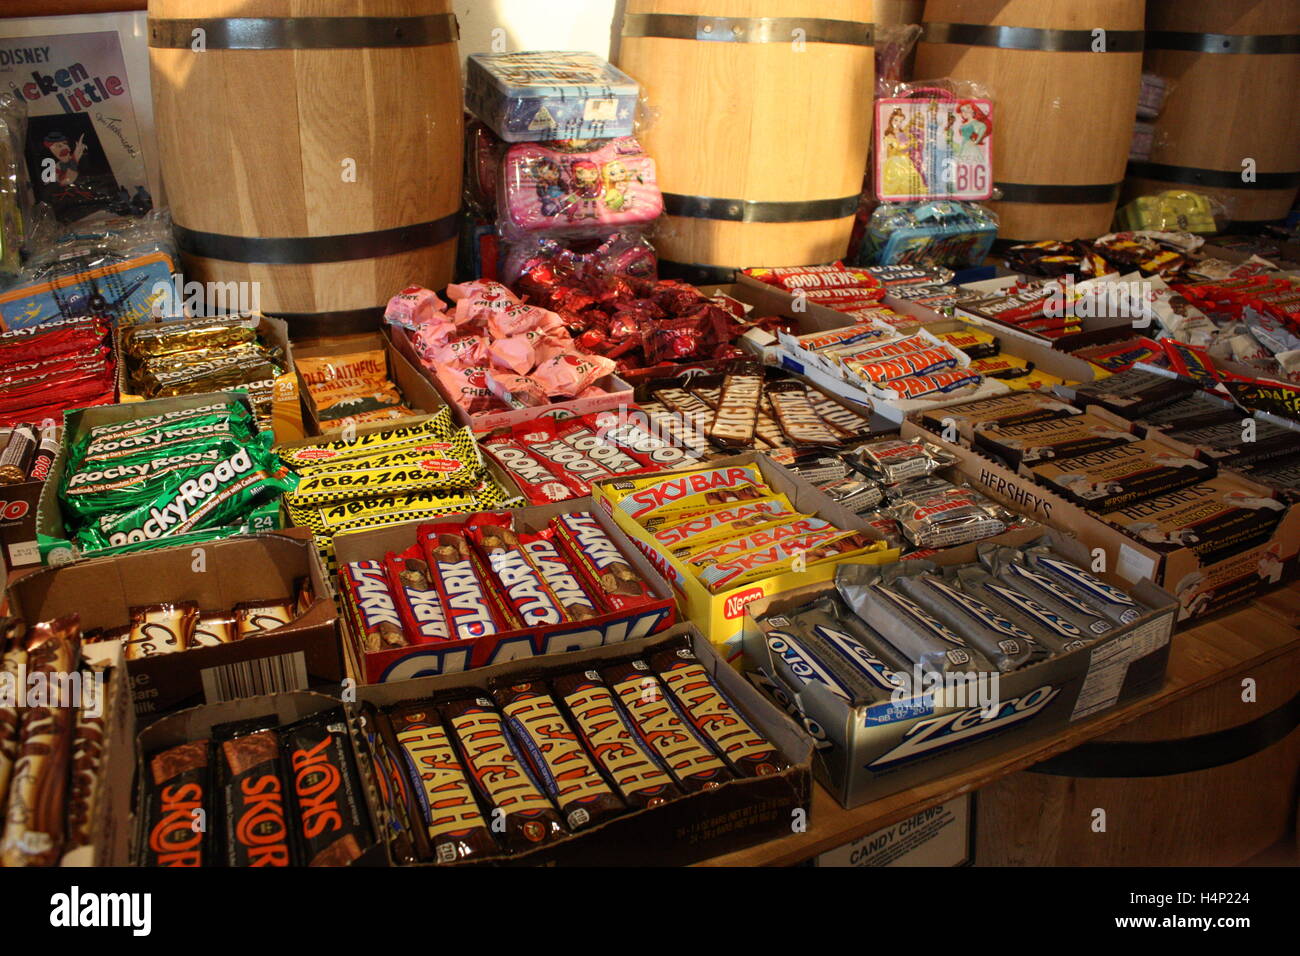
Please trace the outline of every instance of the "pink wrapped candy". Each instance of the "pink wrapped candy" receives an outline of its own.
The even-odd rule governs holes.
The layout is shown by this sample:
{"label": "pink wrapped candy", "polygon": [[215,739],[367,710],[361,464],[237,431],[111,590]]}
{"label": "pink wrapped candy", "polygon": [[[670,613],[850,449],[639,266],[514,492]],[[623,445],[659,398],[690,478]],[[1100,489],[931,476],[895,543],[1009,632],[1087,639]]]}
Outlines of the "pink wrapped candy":
{"label": "pink wrapped candy", "polygon": [[417,286],[410,286],[391,298],[386,306],[384,317],[387,322],[413,330],[444,314],[444,303],[432,290]]}
{"label": "pink wrapped candy", "polygon": [[488,350],[491,367],[512,372],[518,375],[525,375],[532,369],[535,363],[534,348],[527,335],[517,335],[497,339],[491,343]]}
{"label": "pink wrapped candy", "polygon": [[489,370],[486,376],[489,390],[495,398],[512,408],[533,407],[548,404],[548,395],[545,386],[534,377],[500,372]]}
{"label": "pink wrapped candy", "polygon": [[551,397],[573,398],[615,369],[617,363],[604,357],[570,352],[555,356],[539,364],[532,376],[541,383]]}

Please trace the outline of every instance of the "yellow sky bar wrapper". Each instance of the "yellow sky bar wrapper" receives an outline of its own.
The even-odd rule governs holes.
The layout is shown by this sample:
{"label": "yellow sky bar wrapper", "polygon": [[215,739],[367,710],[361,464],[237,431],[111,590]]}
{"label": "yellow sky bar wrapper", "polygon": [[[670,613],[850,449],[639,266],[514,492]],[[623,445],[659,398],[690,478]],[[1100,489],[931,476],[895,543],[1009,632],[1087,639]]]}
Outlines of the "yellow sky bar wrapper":
{"label": "yellow sky bar wrapper", "polygon": [[674,555],[701,569],[759,549],[766,548],[788,539],[828,532],[842,531],[829,521],[815,516],[803,515],[796,519],[755,529],[749,533],[700,549],[680,549],[673,551]]}
{"label": "yellow sky bar wrapper", "polygon": [[738,503],[773,496],[773,490],[766,484],[756,464],[750,463],[637,479],[613,482],[608,485],[610,491],[620,495],[616,507],[640,523],[653,516],[664,516],[718,504]]}
{"label": "yellow sky bar wrapper", "polygon": [[718,540],[743,534],[745,530],[792,520],[800,515],[784,494],[742,503],[723,505],[672,523],[666,519],[652,526],[648,522],[646,529],[657,544],[666,549],[684,548],[694,550]]}
{"label": "yellow sky bar wrapper", "polygon": [[885,542],[869,540],[863,532],[832,529],[788,539],[765,548],[751,551],[705,569],[700,574],[701,581],[715,593],[750,584],[796,570],[802,570],[827,561],[838,561],[886,549]]}
{"label": "yellow sky bar wrapper", "polygon": [[293,467],[299,469],[328,462],[363,457],[367,455],[391,451],[430,440],[448,440],[455,430],[452,426],[450,408],[444,408],[432,417],[410,425],[368,433],[349,441],[334,441],[280,450],[281,458]]}

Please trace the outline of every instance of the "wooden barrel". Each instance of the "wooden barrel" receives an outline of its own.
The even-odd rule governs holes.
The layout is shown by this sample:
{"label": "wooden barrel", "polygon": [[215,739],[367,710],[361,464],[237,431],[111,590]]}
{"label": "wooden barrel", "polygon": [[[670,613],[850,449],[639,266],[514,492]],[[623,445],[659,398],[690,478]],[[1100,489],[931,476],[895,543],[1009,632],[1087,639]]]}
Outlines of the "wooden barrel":
{"label": "wooden barrel", "polygon": [[[1118,730],[1036,766],[1035,771],[1012,774],[978,791],[975,865],[1056,866],[1131,865],[1166,866],[1238,865],[1287,839],[1295,819],[1300,782],[1300,648],[1236,673],[1141,717]],[[1225,632],[1218,639],[1235,654],[1249,635],[1235,636]],[[1244,678],[1254,681],[1255,701],[1243,701]],[[1097,810],[1105,810],[1104,831],[1094,830]]]}
{"label": "wooden barrel", "polygon": [[870,136],[874,67],[869,0],[627,0],[617,65],[640,82],[655,114],[641,137],[655,162],[666,209],[653,237],[664,272],[700,282],[730,281],[733,269],[751,266],[825,263],[845,256],[863,184]]}
{"label": "wooden barrel", "polygon": [[917,51],[914,75],[921,78],[951,77],[983,84],[994,100],[993,173],[1002,200],[988,203],[1000,216],[999,237],[1018,240],[1089,238],[1108,232],[1120,192],[1132,134],[1141,72],[1143,12],[1142,0],[926,0],[924,32]]}
{"label": "wooden barrel", "polygon": [[205,282],[258,282],[262,311],[288,317],[294,337],[345,333],[375,326],[390,295],[413,282],[439,289],[451,280],[460,205],[463,128],[457,29],[449,0],[150,0],[149,29],[151,74],[162,169],[187,278]]}
{"label": "wooden barrel", "polygon": [[[1171,189],[1187,189],[1208,194],[1222,202],[1229,219],[1238,222],[1284,219],[1300,188],[1300,125],[1293,100],[1300,83],[1300,4],[1293,0],[1147,0],[1145,69],[1169,79],[1171,88],[1161,115],[1156,119],[1152,153],[1148,161],[1129,163],[1125,198]],[[1253,183],[1243,180],[1243,161],[1253,160]]]}

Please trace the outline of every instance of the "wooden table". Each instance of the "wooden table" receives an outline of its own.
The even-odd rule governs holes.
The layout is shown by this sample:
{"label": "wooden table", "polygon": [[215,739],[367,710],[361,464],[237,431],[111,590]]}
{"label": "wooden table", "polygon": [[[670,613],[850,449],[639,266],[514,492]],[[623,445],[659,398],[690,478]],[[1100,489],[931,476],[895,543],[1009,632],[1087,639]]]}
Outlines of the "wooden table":
{"label": "wooden table", "polygon": [[1022,745],[960,771],[847,811],[825,790],[814,782],[811,819],[808,831],[708,860],[699,865],[714,866],[792,865],[911,816],[925,809],[978,789],[1160,710],[1214,684],[1245,673],[1283,655],[1300,651],[1300,585],[1296,581],[1236,611],[1229,611],[1174,634],[1166,680],[1158,693],[1082,722],[1057,735]]}

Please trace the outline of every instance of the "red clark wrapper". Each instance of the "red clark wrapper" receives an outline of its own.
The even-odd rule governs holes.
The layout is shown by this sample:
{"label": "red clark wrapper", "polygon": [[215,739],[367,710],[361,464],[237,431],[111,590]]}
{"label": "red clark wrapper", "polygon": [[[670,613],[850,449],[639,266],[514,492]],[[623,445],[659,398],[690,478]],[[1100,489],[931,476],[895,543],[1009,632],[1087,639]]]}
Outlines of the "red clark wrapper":
{"label": "red clark wrapper", "polygon": [[467,519],[465,535],[478,550],[505,602],[511,628],[548,626],[564,622],[565,615],[558,599],[521,545],[520,539],[514,530],[511,515],[503,513],[482,513]]}
{"label": "red clark wrapper", "polygon": [[538,570],[554,594],[567,620],[572,621],[586,620],[598,616],[602,613],[600,601],[581,582],[572,565],[555,541],[553,528],[545,528],[536,532],[519,534],[520,543],[532,563]]}
{"label": "red clark wrapper", "polygon": [[651,601],[655,598],[644,580],[614,543],[590,512],[557,515],[551,522],[557,538],[563,545],[589,593],[597,596],[606,610],[616,612],[626,611]]}
{"label": "red clark wrapper", "polygon": [[555,474],[548,466],[529,451],[527,446],[509,434],[498,434],[485,439],[480,443],[505,471],[509,472],[529,502],[534,505],[547,504],[565,500],[587,493],[567,483],[565,474]]}
{"label": "red clark wrapper", "polygon": [[405,631],[412,643],[431,643],[448,640],[449,634],[445,615],[438,592],[432,580],[428,561],[421,546],[417,543],[399,554],[388,552],[385,558],[385,567],[392,595]]}
{"label": "red clark wrapper", "polygon": [[500,633],[506,620],[504,604],[490,584],[478,558],[464,536],[464,526],[453,523],[439,523],[420,526],[417,531],[446,619],[449,638],[453,640],[475,639]]}

